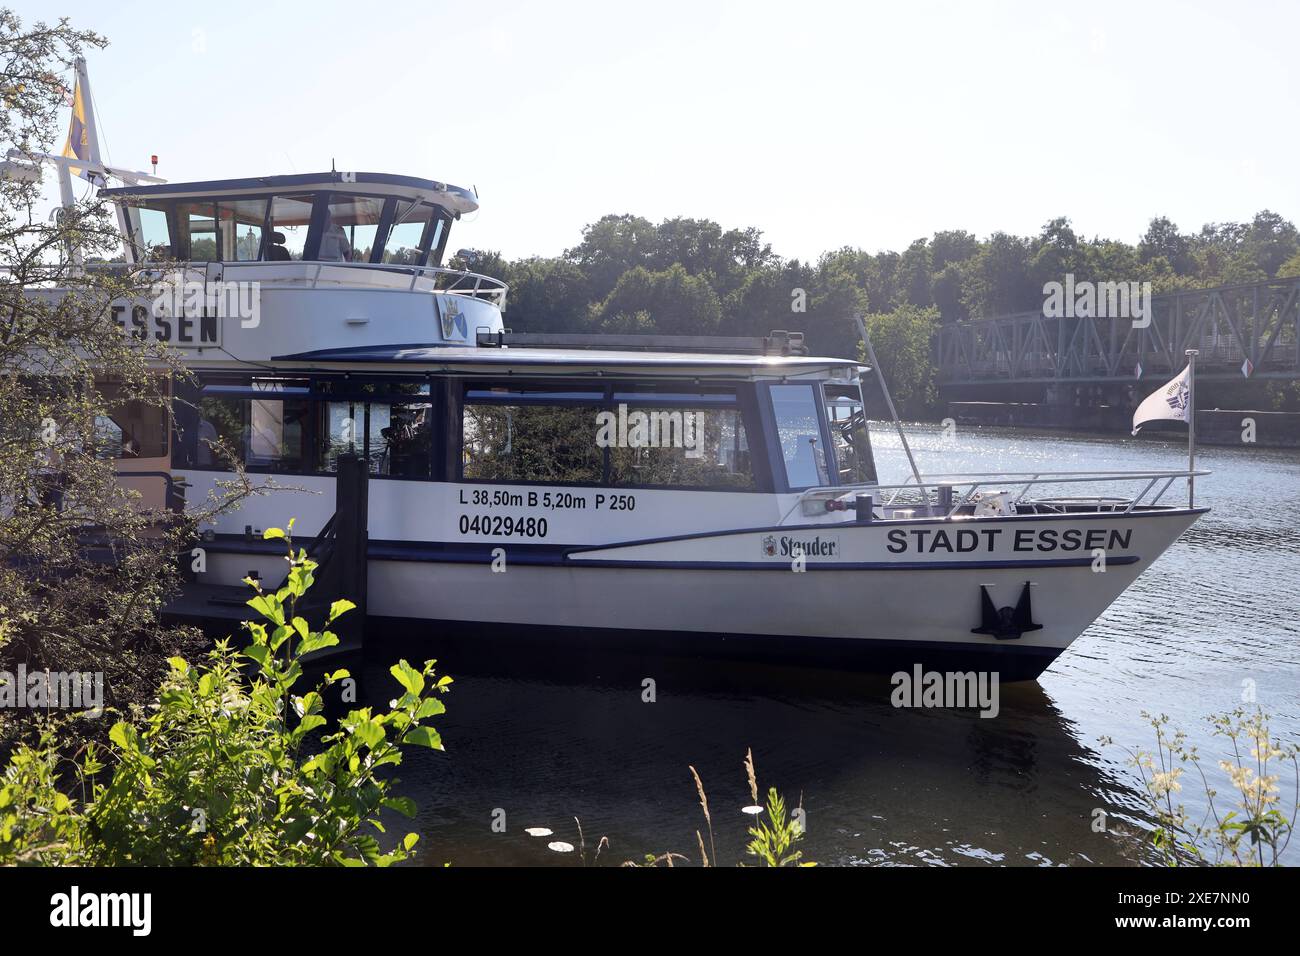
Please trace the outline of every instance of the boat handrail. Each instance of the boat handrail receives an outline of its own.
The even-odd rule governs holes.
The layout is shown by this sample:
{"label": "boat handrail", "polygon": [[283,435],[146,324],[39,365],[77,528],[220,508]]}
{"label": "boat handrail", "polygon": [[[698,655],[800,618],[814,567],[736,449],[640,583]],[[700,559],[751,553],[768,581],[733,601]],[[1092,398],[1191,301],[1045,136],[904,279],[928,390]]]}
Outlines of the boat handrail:
{"label": "boat handrail", "polygon": [[[173,269],[204,271],[211,265],[220,266],[223,279],[229,272],[297,266],[310,267],[305,272],[308,282],[307,288],[317,289],[326,270],[372,270],[390,273],[409,273],[411,278],[406,291],[415,291],[421,278],[431,278],[435,286],[429,292],[458,295],[485,300],[503,311],[509,287],[504,281],[487,275],[441,266],[423,266],[401,263],[369,263],[302,260],[252,260],[217,262],[168,262],[128,264],[118,263],[88,263],[82,268],[114,270],[128,269],[139,272],[163,274]],[[446,284],[438,288],[440,280]]]}
{"label": "boat handrail", "polygon": [[[960,497],[954,495],[952,506],[940,515],[931,516],[953,517],[963,507],[974,502],[979,493],[999,485],[1021,486],[1009,503],[1014,504],[1023,501],[1030,488],[1041,485],[1142,481],[1146,482],[1136,496],[1130,499],[1117,499],[1092,496],[1097,501],[1114,501],[1125,505],[1122,513],[1130,514],[1138,507],[1154,507],[1177,479],[1211,475],[1209,470],[1184,470],[1167,471],[1129,471],[1123,470],[1085,471],[979,472],[926,475],[919,484],[914,477],[897,484],[860,483],[810,488],[801,493],[795,508],[811,497],[840,497],[856,491],[877,493],[892,492],[886,499],[880,501],[881,507],[893,507],[902,493],[910,491],[921,491],[928,509],[932,489],[937,500],[939,486],[966,490]],[[1148,501],[1143,501],[1162,482]],[[793,507],[782,522],[794,512]]]}
{"label": "boat handrail", "polygon": [[[407,291],[415,291],[420,278],[432,277],[436,287],[429,291],[485,299],[500,308],[504,307],[508,286],[504,281],[487,275],[443,266],[423,266],[401,263],[372,263],[289,260],[285,261],[263,261],[222,262],[223,272],[232,268],[236,271],[249,268],[282,267],[288,264],[300,263],[314,267],[309,287],[316,288],[326,270],[373,270],[379,272],[410,273],[411,280]],[[449,283],[439,288],[436,284],[441,279]]]}

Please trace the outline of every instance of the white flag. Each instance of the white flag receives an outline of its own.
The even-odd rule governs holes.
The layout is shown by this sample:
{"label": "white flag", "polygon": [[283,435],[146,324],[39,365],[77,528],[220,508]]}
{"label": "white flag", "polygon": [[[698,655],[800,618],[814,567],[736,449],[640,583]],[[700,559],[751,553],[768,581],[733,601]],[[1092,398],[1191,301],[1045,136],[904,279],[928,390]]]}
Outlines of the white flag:
{"label": "white flag", "polygon": [[1149,422],[1159,420],[1170,420],[1187,422],[1189,420],[1190,364],[1179,375],[1146,398],[1134,412],[1132,434],[1137,435],[1140,427]]}

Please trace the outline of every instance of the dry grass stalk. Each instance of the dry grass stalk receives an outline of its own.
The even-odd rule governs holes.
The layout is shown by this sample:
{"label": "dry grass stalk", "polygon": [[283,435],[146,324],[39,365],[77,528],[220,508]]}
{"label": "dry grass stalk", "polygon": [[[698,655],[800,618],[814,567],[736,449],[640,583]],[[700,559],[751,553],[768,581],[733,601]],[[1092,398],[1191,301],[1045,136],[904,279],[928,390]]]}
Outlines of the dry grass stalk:
{"label": "dry grass stalk", "polygon": [[714,858],[717,858],[716,848],[712,826],[711,817],[705,791],[698,773],[694,767],[690,765],[689,769],[694,779],[702,808],[710,834],[710,847]]}

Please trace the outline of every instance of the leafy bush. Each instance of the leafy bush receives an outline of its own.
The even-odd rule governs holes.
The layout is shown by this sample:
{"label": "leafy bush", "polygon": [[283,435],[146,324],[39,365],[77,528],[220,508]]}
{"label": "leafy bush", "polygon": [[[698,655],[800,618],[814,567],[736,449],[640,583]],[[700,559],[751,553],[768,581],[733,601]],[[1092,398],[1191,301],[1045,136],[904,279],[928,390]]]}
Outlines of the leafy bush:
{"label": "leafy bush", "polygon": [[386,852],[379,843],[384,808],[412,818],[417,810],[412,799],[395,795],[387,768],[399,765],[407,746],[443,747],[438,732],[425,721],[446,711],[439,697],[449,689],[451,677],[437,677],[431,660],[418,669],[402,660],[390,669],[403,691],[383,713],[357,707],[330,725],[323,692],[352,680],[347,670],[335,670],[305,693],[297,693],[306,655],[339,643],[329,626],[354,606],[346,600],[333,602],[322,630],[314,630],[295,610],[313,582],[314,562],[279,529],[268,529],[264,537],[286,539],[289,570],[285,585],[273,593],[260,590],[248,603],[264,620],[246,625],[254,642],[240,653],[220,641],[200,666],[173,657],[150,715],[123,718],[113,726],[105,752],[89,743],[72,759],[73,787],[60,778],[59,724],[47,725],[36,745],[19,747],[0,776],[0,864],[151,865],[386,865],[409,857],[419,837],[410,832]]}

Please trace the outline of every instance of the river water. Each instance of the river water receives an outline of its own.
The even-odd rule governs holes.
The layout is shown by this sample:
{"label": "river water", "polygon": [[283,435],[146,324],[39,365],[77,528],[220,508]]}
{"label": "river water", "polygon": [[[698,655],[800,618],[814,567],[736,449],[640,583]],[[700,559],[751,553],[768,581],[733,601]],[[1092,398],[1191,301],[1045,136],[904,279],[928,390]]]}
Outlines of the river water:
{"label": "river water", "polygon": [[[1201,752],[1221,795],[1230,789],[1215,765],[1225,746],[1205,719],[1254,698],[1271,716],[1274,735],[1300,742],[1300,452],[1247,447],[1199,449],[1198,464],[1215,472],[1197,483],[1197,501],[1214,509],[1166,553],[1035,683],[1004,686],[997,718],[950,710],[894,709],[887,678],[816,669],[610,654],[575,648],[486,647],[443,634],[391,639],[370,658],[363,689],[377,703],[392,695],[386,668],[398,651],[416,659],[434,655],[457,680],[437,723],[447,750],[413,753],[401,769],[402,787],[420,806],[421,861],[433,865],[576,865],[579,858],[547,849],[553,839],[579,845],[578,817],[589,863],[602,836],[601,866],[672,850],[699,861],[696,830],[711,844],[689,767],[696,768],[708,794],[714,832],[709,855],[728,865],[744,860],[749,794],[742,759],[752,747],[761,789],[774,786],[806,811],[805,856],[824,864],[983,865],[1135,865],[1154,859],[1140,842],[1095,830],[1099,809],[1111,828],[1136,832],[1143,820],[1139,781],[1122,746],[1151,748],[1155,739],[1141,712],[1167,714]],[[1183,445],[971,426],[947,436],[935,425],[914,425],[908,435],[924,472],[1185,468]],[[896,434],[887,426],[872,426],[882,483],[902,481],[908,473]],[[1194,772],[1179,795],[1196,817],[1205,803]],[[642,702],[642,680],[655,680],[656,701]],[[549,827],[553,837],[529,837],[526,827]],[[1300,864],[1300,841],[1284,857]]]}

